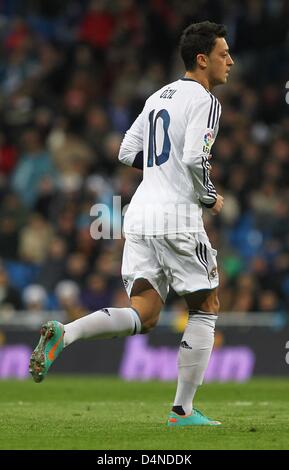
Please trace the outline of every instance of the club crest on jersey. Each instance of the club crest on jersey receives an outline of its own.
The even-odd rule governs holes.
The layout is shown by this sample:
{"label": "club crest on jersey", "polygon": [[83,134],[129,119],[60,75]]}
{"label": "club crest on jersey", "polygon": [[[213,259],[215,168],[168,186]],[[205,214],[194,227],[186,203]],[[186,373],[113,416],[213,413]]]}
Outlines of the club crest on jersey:
{"label": "club crest on jersey", "polygon": [[214,137],[214,136],[213,132],[209,131],[204,136],[204,141],[203,152],[206,153],[210,153],[211,147],[213,143]]}

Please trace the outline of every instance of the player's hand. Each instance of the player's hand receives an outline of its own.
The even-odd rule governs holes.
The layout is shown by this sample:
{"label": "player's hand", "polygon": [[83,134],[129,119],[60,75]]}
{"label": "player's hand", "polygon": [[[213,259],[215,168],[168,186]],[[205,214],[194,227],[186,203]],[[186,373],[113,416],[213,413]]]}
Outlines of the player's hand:
{"label": "player's hand", "polygon": [[211,212],[214,216],[215,215],[219,214],[222,209],[224,203],[224,199],[222,195],[217,194],[217,199],[215,205],[211,208]]}

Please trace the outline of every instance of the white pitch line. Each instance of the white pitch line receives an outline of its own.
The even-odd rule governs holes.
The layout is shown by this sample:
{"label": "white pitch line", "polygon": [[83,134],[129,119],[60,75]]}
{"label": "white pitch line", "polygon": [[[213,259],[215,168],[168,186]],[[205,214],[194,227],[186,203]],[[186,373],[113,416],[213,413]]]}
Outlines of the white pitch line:
{"label": "white pitch line", "polygon": [[253,404],[253,402],[251,401],[238,401],[230,403],[229,404],[229,405],[234,406],[252,406]]}

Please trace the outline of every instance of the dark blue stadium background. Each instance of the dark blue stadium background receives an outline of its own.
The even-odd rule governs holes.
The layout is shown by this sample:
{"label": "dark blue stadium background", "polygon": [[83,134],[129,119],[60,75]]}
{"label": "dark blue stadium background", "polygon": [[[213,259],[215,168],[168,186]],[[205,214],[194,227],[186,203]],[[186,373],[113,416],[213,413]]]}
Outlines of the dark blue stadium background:
{"label": "dark blue stadium background", "polygon": [[[228,28],[228,41],[236,64],[228,85],[216,90],[223,107],[219,136],[213,148],[213,178],[219,192],[225,196],[225,206],[219,218],[205,215],[207,231],[214,247],[218,248],[221,277],[220,295],[222,312],[275,312],[287,316],[289,300],[289,106],[286,102],[286,84],[289,79],[289,4],[288,0],[248,1],[111,0],[107,1],[1,0],[0,8],[0,317],[8,317],[14,311],[24,311],[67,310],[69,320],[106,306],[126,306],[128,302],[120,277],[123,240],[92,240],[90,208],[96,203],[112,204],[112,195],[121,195],[123,205],[127,204],[141,179],[141,173],[118,163],[117,156],[122,136],[142,108],[145,99],[160,86],[183,75],[183,67],[178,57],[177,44],[182,30],[191,22],[206,20],[225,23]],[[172,291],[167,302],[167,310],[179,312],[184,307]]]}

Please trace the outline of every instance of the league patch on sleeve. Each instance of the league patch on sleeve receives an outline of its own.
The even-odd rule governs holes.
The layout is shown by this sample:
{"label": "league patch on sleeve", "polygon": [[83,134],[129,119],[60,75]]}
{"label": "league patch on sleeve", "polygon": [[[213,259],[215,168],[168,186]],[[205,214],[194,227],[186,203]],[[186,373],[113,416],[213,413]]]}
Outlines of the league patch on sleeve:
{"label": "league patch on sleeve", "polygon": [[211,149],[211,147],[214,141],[214,136],[213,132],[209,131],[204,135],[204,139],[203,152],[209,154]]}

